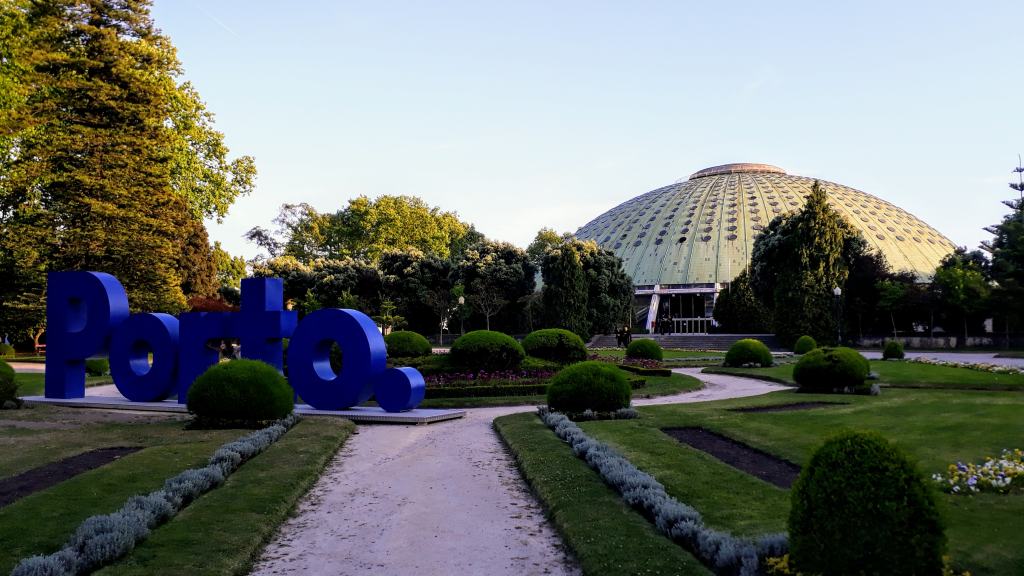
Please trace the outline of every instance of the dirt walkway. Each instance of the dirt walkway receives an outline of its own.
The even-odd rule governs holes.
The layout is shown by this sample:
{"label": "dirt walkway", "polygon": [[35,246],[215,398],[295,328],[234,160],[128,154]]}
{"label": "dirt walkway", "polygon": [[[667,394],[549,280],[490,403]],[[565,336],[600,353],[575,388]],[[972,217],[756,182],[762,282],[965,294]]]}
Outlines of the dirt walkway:
{"label": "dirt walkway", "polygon": [[[252,574],[307,574],[444,575],[451,574],[534,575],[579,574],[578,569],[562,549],[560,539],[523,482],[513,461],[491,426],[494,417],[535,409],[528,406],[472,409],[464,419],[420,427],[361,426],[302,503],[296,517],[287,522],[266,549]],[[783,387],[761,381],[718,375],[699,374],[699,369],[675,370],[704,379],[707,387],[697,392],[637,401],[636,405],[694,402],[763,394]]]}

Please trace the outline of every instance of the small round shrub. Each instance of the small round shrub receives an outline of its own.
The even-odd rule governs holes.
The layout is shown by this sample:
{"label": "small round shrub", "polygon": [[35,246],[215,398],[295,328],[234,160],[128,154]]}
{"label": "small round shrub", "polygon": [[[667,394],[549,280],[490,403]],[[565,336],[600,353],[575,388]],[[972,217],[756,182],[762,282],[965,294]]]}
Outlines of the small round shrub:
{"label": "small round shrub", "polygon": [[12,367],[4,361],[0,359],[0,407],[4,407],[5,404],[12,403],[16,407],[21,406],[21,401],[17,395],[17,390],[18,386],[15,381],[16,375]]}
{"label": "small round shrub", "polygon": [[433,352],[429,342],[424,336],[412,331],[396,331],[388,334],[384,339],[389,357],[403,358],[425,356],[429,355]]}
{"label": "small round shrub", "polygon": [[796,342],[794,346],[794,353],[800,355],[806,354],[817,347],[817,343],[814,338],[808,335],[802,335]]}
{"label": "small round shrub", "polygon": [[187,401],[188,411],[196,415],[201,424],[214,426],[234,424],[253,425],[282,418],[292,412],[294,405],[294,393],[284,377],[273,366],[256,360],[241,359],[220,363],[212,366],[198,378],[189,389]]}
{"label": "small round shrub", "polygon": [[645,359],[661,361],[663,358],[663,351],[660,345],[656,341],[649,339],[643,338],[631,341],[627,347],[625,357],[633,359]]}
{"label": "small round shrub", "polygon": [[854,349],[843,347],[814,349],[800,358],[793,370],[793,377],[802,391],[821,392],[831,392],[848,388],[856,389],[863,386],[870,371],[870,365],[867,359]]}
{"label": "small round shrub", "polygon": [[0,343],[0,358],[15,358],[15,351],[14,347],[9,344],[5,343]]}
{"label": "small round shrub", "polygon": [[727,352],[724,361],[724,366],[737,367],[753,364],[763,367],[773,366],[773,357],[767,346],[762,342],[756,339],[741,339],[733,344]]}
{"label": "small round shrub", "polygon": [[90,358],[85,361],[85,371],[88,376],[103,376],[110,373],[110,369],[109,360],[106,358]]}
{"label": "small round shrub", "polygon": [[587,361],[572,365],[561,370],[553,378],[548,388],[547,399],[549,407],[553,410],[568,413],[581,413],[588,409],[597,412],[612,412],[630,406],[631,388],[623,371],[610,363],[597,361]]}
{"label": "small round shrub", "polygon": [[451,363],[456,366],[476,372],[515,369],[519,368],[525,356],[523,348],[515,339],[501,332],[480,330],[470,332],[456,339],[450,350]]}
{"label": "small round shrub", "polygon": [[888,340],[884,347],[882,356],[884,360],[895,359],[902,360],[905,356],[903,344],[896,340]]}
{"label": "small round shrub", "polygon": [[914,465],[901,450],[876,433],[846,432],[826,441],[813,455],[792,489],[790,514],[788,519],[790,556],[795,569],[805,574],[869,574],[906,575],[941,574],[946,541],[943,524],[931,489]]}
{"label": "small round shrub", "polygon": [[587,353],[586,347],[583,341],[577,334],[565,329],[542,329],[530,333],[522,340],[522,346],[528,356],[561,363],[567,363],[578,362],[586,359]]}

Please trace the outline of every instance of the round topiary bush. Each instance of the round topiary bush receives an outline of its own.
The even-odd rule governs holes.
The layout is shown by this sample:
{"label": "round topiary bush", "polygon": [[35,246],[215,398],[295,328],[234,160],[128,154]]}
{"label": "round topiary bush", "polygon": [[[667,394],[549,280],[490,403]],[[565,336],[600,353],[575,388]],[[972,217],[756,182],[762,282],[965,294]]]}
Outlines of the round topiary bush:
{"label": "round topiary bush", "polygon": [[825,392],[841,391],[846,388],[857,388],[863,385],[870,371],[870,365],[867,359],[854,349],[843,347],[830,348],[826,347],[813,350],[800,358],[793,370],[793,377],[802,391]]}
{"label": "round topiary bush", "polygon": [[661,347],[658,343],[650,339],[642,338],[631,341],[627,347],[625,354],[627,358],[636,359],[647,359],[661,361],[663,358],[663,351]]}
{"label": "round topiary bush", "polygon": [[761,341],[754,339],[741,339],[733,344],[727,352],[724,361],[724,366],[739,367],[752,364],[763,367],[768,367],[773,365],[773,357],[767,346]]}
{"label": "round topiary bush", "polygon": [[85,370],[87,375],[95,377],[106,375],[110,373],[110,366],[108,358],[90,358],[85,361]]}
{"label": "round topiary bush", "polygon": [[400,358],[416,357],[429,355],[433,352],[429,341],[423,336],[418,333],[411,331],[396,331],[388,334],[384,338],[387,349],[388,356]]}
{"label": "round topiary bush", "polygon": [[794,353],[800,355],[805,354],[818,347],[814,338],[808,335],[802,335],[796,342],[794,346]]}
{"label": "round topiary bush", "polygon": [[813,455],[792,489],[790,514],[788,520],[790,555],[794,568],[804,574],[872,574],[905,575],[941,574],[946,540],[943,526],[932,491],[914,465],[903,452],[876,433],[846,432],[826,441]]}
{"label": "round topiary bush", "polygon": [[882,356],[884,360],[895,359],[902,360],[905,356],[903,344],[896,340],[888,340],[884,347]]}
{"label": "round topiary bush", "polygon": [[453,365],[476,372],[483,370],[488,371],[518,369],[526,355],[522,347],[515,339],[501,332],[478,330],[466,334],[457,339],[453,344],[450,351],[450,358]]}
{"label": "round topiary bush", "polygon": [[623,371],[608,362],[588,361],[575,364],[561,370],[553,377],[547,393],[548,406],[553,410],[568,413],[581,413],[588,409],[597,412],[611,412],[630,406],[631,388]]}
{"label": "round topiary bush", "polygon": [[522,346],[527,355],[534,357],[561,363],[567,363],[578,362],[586,359],[587,353],[586,347],[583,341],[577,334],[565,329],[542,329],[530,333],[522,340]]}
{"label": "round topiary bush", "polygon": [[14,347],[9,344],[4,343],[0,343],[0,358],[15,358],[15,351]]}
{"label": "round topiary bush", "polygon": [[0,408],[4,408],[9,406],[20,407],[22,402],[17,395],[17,390],[18,386],[15,381],[16,374],[12,367],[5,361],[0,360]]}
{"label": "round topiary bush", "polygon": [[294,393],[284,377],[272,366],[256,360],[239,359],[213,365],[193,383],[188,392],[187,405],[189,412],[195,415],[200,424],[215,426],[239,424],[249,426],[283,418],[293,411],[294,403]]}

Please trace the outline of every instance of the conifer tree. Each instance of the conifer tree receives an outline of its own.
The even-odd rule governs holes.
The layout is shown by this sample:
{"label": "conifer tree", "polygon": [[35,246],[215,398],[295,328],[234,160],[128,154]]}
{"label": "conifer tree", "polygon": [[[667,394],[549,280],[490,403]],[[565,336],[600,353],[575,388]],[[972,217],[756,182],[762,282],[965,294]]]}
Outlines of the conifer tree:
{"label": "conifer tree", "polygon": [[587,317],[587,307],[588,291],[581,258],[581,252],[576,242],[569,242],[547,252],[542,269],[542,275],[544,283],[543,296],[543,304],[549,326],[567,329],[579,335],[585,340],[590,337],[590,329]]}

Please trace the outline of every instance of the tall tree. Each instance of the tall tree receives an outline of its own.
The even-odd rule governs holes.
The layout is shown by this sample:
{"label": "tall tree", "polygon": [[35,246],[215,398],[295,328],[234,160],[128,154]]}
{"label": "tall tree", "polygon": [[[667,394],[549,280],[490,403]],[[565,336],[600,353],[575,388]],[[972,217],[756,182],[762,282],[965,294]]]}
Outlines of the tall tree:
{"label": "tall tree", "polygon": [[586,280],[583,269],[580,243],[572,242],[551,250],[546,253],[542,270],[544,284],[543,299],[546,321],[549,326],[567,329],[579,335],[586,340],[590,337],[590,328],[587,317],[587,302],[588,294]]}
{"label": "tall tree", "polygon": [[625,273],[622,260],[611,251],[601,248],[593,240],[581,243],[581,263],[587,288],[587,317],[589,334],[609,334],[615,332],[620,326],[629,322],[630,313],[634,290],[632,278]]}
{"label": "tall tree", "polygon": [[843,257],[849,253],[848,243],[856,241],[859,233],[829,206],[824,188],[816,181],[803,209],[795,214],[777,217],[755,241],[752,255],[751,280],[755,293],[772,308],[776,331],[783,343],[792,344],[800,335],[807,334],[822,342],[833,342],[838,320],[832,293],[835,287],[843,288],[849,273],[849,265]]}
{"label": "tall tree", "polygon": [[758,300],[750,286],[749,273],[745,270],[731,282],[727,288],[719,293],[716,299],[713,316],[723,331],[735,333],[766,333],[772,330],[771,314],[769,310]]}
{"label": "tall tree", "polygon": [[939,305],[949,326],[960,325],[963,329],[963,339],[958,345],[962,347],[966,346],[969,335],[969,327],[970,323],[981,324],[980,313],[986,310],[991,289],[988,279],[988,261],[980,251],[968,251],[961,247],[943,259],[934,276],[933,282]]}
{"label": "tall tree", "polygon": [[1024,318],[1024,166],[1019,166],[1013,170],[1018,175],[1018,182],[1010,183],[1009,187],[1018,193],[1018,198],[1008,200],[1003,202],[1011,210],[998,225],[985,228],[993,236],[992,241],[982,244],[991,254],[991,277],[995,284],[992,295],[993,301],[999,304],[994,307],[997,316],[1001,316],[1004,324],[1003,329],[1008,338],[1011,330],[1019,330]]}
{"label": "tall tree", "polygon": [[226,287],[239,288],[241,280],[246,277],[246,271],[247,267],[244,258],[237,256],[233,256],[223,249],[219,241],[215,241],[212,249],[213,257],[216,269],[217,286]]}

